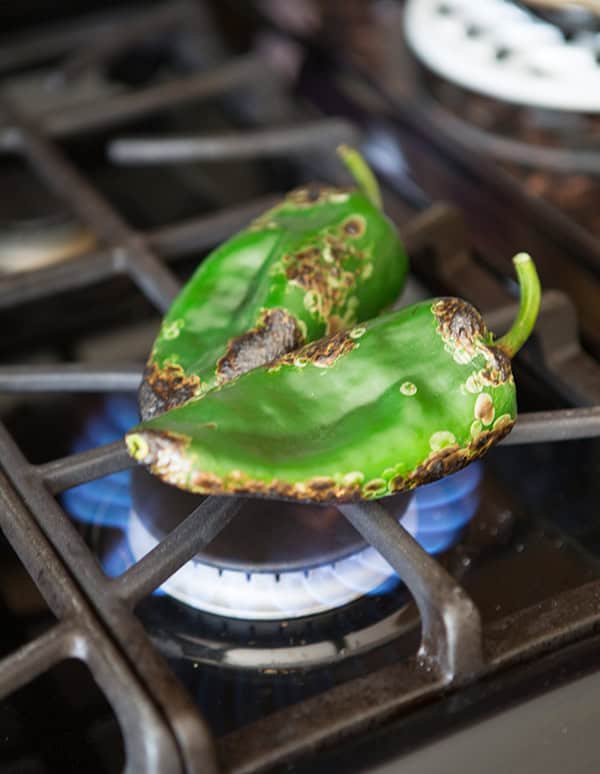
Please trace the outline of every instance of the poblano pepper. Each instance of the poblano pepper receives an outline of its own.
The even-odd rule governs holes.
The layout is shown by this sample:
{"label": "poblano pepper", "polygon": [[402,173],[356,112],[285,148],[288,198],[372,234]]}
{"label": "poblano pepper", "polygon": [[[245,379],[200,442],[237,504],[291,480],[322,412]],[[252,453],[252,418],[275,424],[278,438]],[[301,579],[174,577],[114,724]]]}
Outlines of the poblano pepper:
{"label": "poblano pepper", "polygon": [[536,270],[529,256],[520,253],[514,260],[521,288],[520,310],[511,330],[496,342],[475,307],[458,298],[440,298],[423,302],[317,341],[246,374],[197,400],[144,423],[126,436],[130,454],[168,483],[199,493],[244,494],[322,501],[343,501],[378,498],[431,482],[461,468],[484,453],[511,430],[516,416],[516,395],[510,360],[530,335],[539,310],[540,288]]}
{"label": "poblano pepper", "polygon": [[395,300],[405,281],[408,261],[394,226],[383,214],[377,182],[358,152],[344,146],[337,150],[359,185],[357,190],[313,185],[290,192],[282,202],[258,218],[244,231],[225,242],[204,261],[171,306],[163,322],[146,367],[140,393],[140,410],[145,419],[199,396],[249,370],[266,363],[309,342],[374,316]]}

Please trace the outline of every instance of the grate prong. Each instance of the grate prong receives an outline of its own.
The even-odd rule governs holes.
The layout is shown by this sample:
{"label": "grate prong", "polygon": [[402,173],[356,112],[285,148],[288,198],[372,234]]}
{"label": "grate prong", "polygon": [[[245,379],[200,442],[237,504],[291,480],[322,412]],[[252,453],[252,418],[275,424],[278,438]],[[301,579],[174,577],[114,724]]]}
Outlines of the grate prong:
{"label": "grate prong", "polygon": [[460,681],[468,679],[481,670],[483,665],[481,622],[476,606],[464,591],[433,557],[427,554],[424,550],[399,522],[377,502],[342,504],[339,509],[355,528],[390,564],[409,589],[419,609],[422,623],[421,644],[419,656],[425,668],[434,670],[446,681]]}
{"label": "grate prong", "polygon": [[186,163],[200,161],[219,161],[227,159],[241,159],[267,157],[305,152],[312,149],[324,150],[335,147],[341,143],[355,143],[359,136],[353,124],[341,119],[322,119],[301,125],[275,129],[264,129],[220,136],[159,138],[155,139],[116,139],[109,146],[109,156],[114,162],[122,164],[149,164]]}
{"label": "grate prong", "polygon": [[156,589],[175,572],[215,538],[239,512],[243,503],[241,498],[212,496],[205,499],[196,509],[149,552],[114,581],[118,596],[132,606]]}

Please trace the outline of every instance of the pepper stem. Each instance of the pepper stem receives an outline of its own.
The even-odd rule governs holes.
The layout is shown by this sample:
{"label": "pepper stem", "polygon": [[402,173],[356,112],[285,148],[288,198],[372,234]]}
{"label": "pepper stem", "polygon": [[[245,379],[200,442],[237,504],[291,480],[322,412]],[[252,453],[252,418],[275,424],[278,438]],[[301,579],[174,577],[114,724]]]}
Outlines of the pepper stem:
{"label": "pepper stem", "polygon": [[340,145],[337,149],[337,153],[356,182],[359,188],[378,209],[382,210],[383,206],[379,185],[372,171],[362,156],[357,150],[346,145]]}
{"label": "pepper stem", "polygon": [[534,327],[540,306],[541,290],[539,278],[533,261],[527,253],[519,253],[513,259],[520,287],[520,307],[516,318],[510,330],[495,343],[501,349],[512,359],[529,337]]}

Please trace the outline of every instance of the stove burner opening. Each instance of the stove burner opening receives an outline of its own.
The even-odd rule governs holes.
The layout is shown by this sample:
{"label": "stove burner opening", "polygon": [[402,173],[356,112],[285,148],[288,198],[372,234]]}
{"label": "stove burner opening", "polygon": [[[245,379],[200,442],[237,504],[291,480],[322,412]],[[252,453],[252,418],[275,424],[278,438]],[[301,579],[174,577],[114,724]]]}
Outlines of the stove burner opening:
{"label": "stove burner opening", "polygon": [[[378,595],[394,589],[400,581],[391,567],[375,549],[369,547],[335,507],[253,499],[245,501],[242,511],[211,543],[165,582],[156,593],[166,594],[195,609],[225,617],[247,620],[278,620],[308,616],[336,609],[366,595]],[[201,502],[203,498],[169,487],[139,467],[76,487],[63,494],[63,503],[74,518],[89,525],[95,531],[114,531],[110,549],[100,557],[106,573],[115,577],[148,552]],[[386,498],[384,503],[423,547],[431,554],[441,553],[455,544],[479,506],[478,486],[483,468],[479,462],[441,481],[424,486],[413,493]],[[131,396],[109,396],[98,414],[90,418],[73,448],[74,452],[119,439],[137,420],[137,405]]]}

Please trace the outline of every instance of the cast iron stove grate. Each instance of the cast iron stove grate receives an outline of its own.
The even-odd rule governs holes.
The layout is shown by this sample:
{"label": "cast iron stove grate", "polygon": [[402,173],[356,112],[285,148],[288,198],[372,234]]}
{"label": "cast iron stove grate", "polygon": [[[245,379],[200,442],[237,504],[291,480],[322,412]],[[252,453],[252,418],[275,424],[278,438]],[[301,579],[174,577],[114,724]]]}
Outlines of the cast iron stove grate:
{"label": "cast iron stove grate", "polygon": [[[366,540],[388,560],[414,596],[422,619],[422,646],[414,657],[345,683],[215,741],[194,705],[152,645],[132,609],[205,545],[238,513],[239,502],[232,498],[209,497],[150,552],[119,577],[109,580],[54,497],[66,489],[131,466],[122,442],[39,465],[30,464],[5,427],[0,430],[0,522],[6,536],[56,616],[57,624],[0,661],[0,695],[7,696],[68,657],[84,661],[114,710],[122,730],[128,771],[254,771],[286,762],[351,735],[449,687],[463,685],[518,660],[587,634],[600,623],[600,583],[595,581],[564,594],[532,613],[523,612],[482,629],[479,613],[471,599],[438,562],[426,554],[381,505],[343,505],[342,512]],[[165,260],[193,246],[216,242],[264,206],[262,202],[149,234],[133,230],[65,155],[58,143],[59,138],[187,100],[221,93],[265,70],[259,60],[252,57],[225,65],[224,69],[105,102],[32,121],[9,99],[2,100],[2,149],[23,155],[40,177],[108,247],[33,274],[5,278],[0,284],[0,303],[6,307],[93,283],[101,277],[125,273],[161,312],[168,308],[180,285]],[[107,368],[14,366],[0,369],[0,388],[5,391],[104,391],[136,389],[140,376],[137,369],[116,364]],[[228,153],[261,154],[302,149],[345,137],[354,130],[345,123],[324,119],[314,127],[261,132],[213,147],[215,157]],[[600,407],[522,415],[507,443],[528,443],[597,436],[600,432]],[[426,246],[445,252],[454,217],[448,208],[433,207],[408,224],[404,234],[410,252]],[[155,16],[120,25],[120,40],[136,39]],[[190,5],[183,3],[170,12],[189,18]]]}

